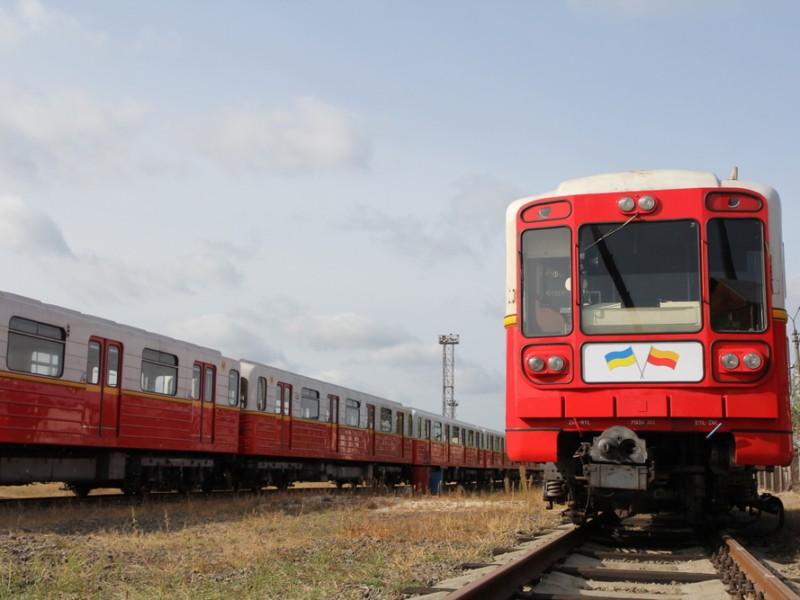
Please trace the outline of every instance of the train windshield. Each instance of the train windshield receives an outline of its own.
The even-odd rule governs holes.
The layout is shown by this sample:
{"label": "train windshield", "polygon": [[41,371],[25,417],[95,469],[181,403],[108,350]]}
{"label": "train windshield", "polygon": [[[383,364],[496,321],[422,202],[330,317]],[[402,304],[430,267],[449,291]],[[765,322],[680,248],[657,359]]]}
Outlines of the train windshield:
{"label": "train windshield", "polygon": [[766,329],[765,304],[764,247],[762,225],[758,219],[736,219],[719,218],[708,221],[708,244],[710,307],[711,325],[714,330],[722,332],[734,331],[757,332]]}
{"label": "train windshield", "polygon": [[565,227],[533,229],[524,232],[522,236],[522,322],[523,335],[530,337],[567,335],[572,329],[571,272],[571,239],[570,230]]}
{"label": "train windshield", "polygon": [[625,224],[592,224],[581,227],[579,234],[581,321],[582,330],[590,334],[694,332],[701,328],[701,300],[699,262],[699,238],[698,225],[694,220],[646,222],[635,221]]}

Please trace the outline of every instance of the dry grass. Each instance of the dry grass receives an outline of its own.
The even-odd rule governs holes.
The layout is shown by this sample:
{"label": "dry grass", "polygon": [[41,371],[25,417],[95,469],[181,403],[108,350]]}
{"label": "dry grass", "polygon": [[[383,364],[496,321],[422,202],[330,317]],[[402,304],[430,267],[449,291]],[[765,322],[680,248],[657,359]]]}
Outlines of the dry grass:
{"label": "dry grass", "polygon": [[489,560],[492,547],[512,545],[516,531],[532,531],[557,523],[557,513],[544,512],[539,491],[444,497],[390,498],[355,494],[296,497],[280,494],[263,497],[191,499],[175,504],[152,504],[135,507],[83,507],[64,512],[58,509],[0,509],[0,598],[282,598],[396,598],[405,586],[431,583],[453,573],[459,562]]}

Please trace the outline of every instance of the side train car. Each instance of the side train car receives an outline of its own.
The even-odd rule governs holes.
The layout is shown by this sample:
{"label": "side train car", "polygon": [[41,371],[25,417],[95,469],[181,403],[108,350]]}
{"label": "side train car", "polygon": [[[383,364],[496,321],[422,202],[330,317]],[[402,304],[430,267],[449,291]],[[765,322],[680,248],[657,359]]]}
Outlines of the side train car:
{"label": "side train car", "polygon": [[127,493],[139,494],[154,490],[253,488],[268,485],[286,487],[295,481],[333,481],[338,484],[378,481],[388,484],[408,482],[423,490],[442,481],[481,485],[516,473],[506,454],[502,433],[417,410],[392,401],[250,361],[228,358],[217,351],[0,291],[0,485],[61,481],[81,496],[98,487],[119,487]]}

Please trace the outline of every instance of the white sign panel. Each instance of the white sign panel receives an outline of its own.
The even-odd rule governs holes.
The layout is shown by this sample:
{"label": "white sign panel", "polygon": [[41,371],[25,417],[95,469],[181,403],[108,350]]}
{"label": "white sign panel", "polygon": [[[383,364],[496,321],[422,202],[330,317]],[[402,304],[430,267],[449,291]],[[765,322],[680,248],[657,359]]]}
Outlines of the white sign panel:
{"label": "white sign panel", "polygon": [[697,342],[664,342],[608,343],[585,344],[582,348],[582,361],[583,379],[587,382],[697,382],[703,380],[703,346]]}

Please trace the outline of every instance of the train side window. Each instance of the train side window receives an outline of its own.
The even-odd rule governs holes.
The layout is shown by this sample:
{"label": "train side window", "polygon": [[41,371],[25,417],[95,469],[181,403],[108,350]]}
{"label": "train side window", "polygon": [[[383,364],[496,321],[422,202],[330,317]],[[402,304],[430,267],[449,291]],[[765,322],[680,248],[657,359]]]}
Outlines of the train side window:
{"label": "train side window", "polygon": [[523,334],[528,337],[563,335],[570,333],[572,329],[571,272],[571,231],[565,227],[537,229],[526,230],[522,235],[522,302]]}
{"label": "train side window", "polygon": [[449,444],[451,440],[451,429],[450,425],[445,425],[445,441],[448,445]]}
{"label": "train side window", "polygon": [[402,412],[397,412],[396,417],[395,431],[397,435],[403,435],[404,430],[404,426],[405,414]]}
{"label": "train side window", "polygon": [[474,431],[470,430],[468,431],[467,440],[467,444],[470,448],[475,446]]}
{"label": "train side window", "polygon": [[340,411],[340,396],[333,394],[328,394],[328,422],[336,424],[339,424],[341,412]]}
{"label": "train side window", "polygon": [[100,366],[100,354],[101,350],[100,343],[91,340],[88,345],[87,372],[86,379],[87,377],[87,383],[92,384],[99,384]]}
{"label": "train side window", "polygon": [[205,384],[203,394],[203,400],[207,402],[214,402],[215,396],[215,368],[207,366],[205,369]]}
{"label": "train side window", "polygon": [[350,398],[346,398],[345,419],[345,425],[353,427],[360,427],[360,402]]}
{"label": "train side window", "polygon": [[177,356],[151,349],[146,348],[142,350],[141,390],[148,392],[174,396],[177,392],[178,362]]}
{"label": "train side window", "polygon": [[442,440],[442,424],[439,422],[434,422],[433,427],[433,435],[434,441],[441,442]]}
{"label": "train side window", "polygon": [[390,408],[380,407],[380,432],[392,432],[392,412]]}
{"label": "train side window", "polygon": [[66,334],[62,328],[18,317],[11,317],[9,324],[7,355],[7,365],[11,370],[52,377],[60,377],[63,373],[63,364]]}
{"label": "train side window", "polygon": [[239,390],[239,371],[232,369],[229,371],[228,392],[227,394],[228,398],[228,402],[230,406],[236,406],[238,400]]}
{"label": "train side window", "polygon": [[[276,385],[273,389],[275,390],[274,395],[274,401],[272,404],[272,412],[275,414],[281,414],[282,408],[282,401],[283,387],[280,385]],[[269,392],[268,395],[269,398]]]}
{"label": "train side window", "polygon": [[320,395],[318,391],[308,388],[303,387],[301,391],[301,417],[308,419],[319,419],[319,399]]}
{"label": "train side window", "polygon": [[191,383],[190,388],[190,399],[199,399],[200,395],[200,389],[201,373],[202,371],[200,365],[196,364],[193,367]]}
{"label": "train side window", "polygon": [[262,377],[258,377],[257,384],[257,409],[262,412],[266,410],[267,404],[267,382],[266,378]]}
{"label": "train side window", "polygon": [[461,431],[461,444],[462,446],[466,446],[466,433],[467,433],[466,429],[462,428]]}
{"label": "train side window", "polygon": [[407,433],[408,437],[412,437],[413,439],[413,417],[411,413],[406,413],[407,429]]}
{"label": "train side window", "polygon": [[106,385],[110,387],[117,387],[118,383],[119,355],[119,348],[115,346],[107,346],[106,377]]}
{"label": "train side window", "polygon": [[738,219],[716,218],[708,222],[708,253],[711,326],[715,332],[759,332],[765,330],[766,287],[765,283],[763,225],[758,219]]}
{"label": "train side window", "polygon": [[451,444],[460,444],[460,428],[457,426],[453,426],[452,429],[452,433]]}
{"label": "train side window", "polygon": [[426,418],[425,423],[425,439],[430,441],[431,437],[431,420]]}
{"label": "train side window", "polygon": [[242,376],[240,380],[240,385],[239,404],[242,408],[246,408],[248,403],[248,379]]}

